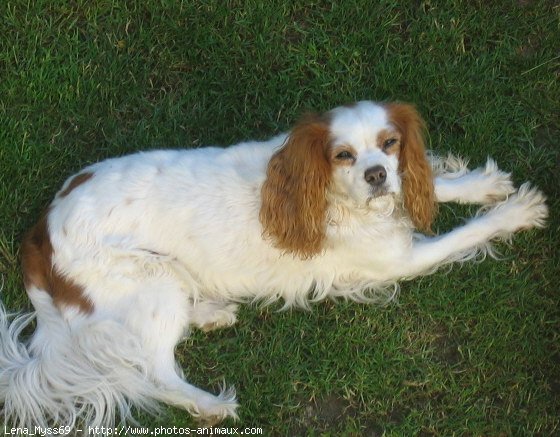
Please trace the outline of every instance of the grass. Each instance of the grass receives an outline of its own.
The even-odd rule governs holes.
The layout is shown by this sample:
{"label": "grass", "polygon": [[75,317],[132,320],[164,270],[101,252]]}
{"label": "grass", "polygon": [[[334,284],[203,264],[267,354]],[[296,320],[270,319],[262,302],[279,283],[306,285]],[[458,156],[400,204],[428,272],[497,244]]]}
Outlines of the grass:
{"label": "grass", "polygon": [[[239,423],[226,422],[225,426],[262,427],[266,435],[371,435],[518,436],[558,434],[560,420],[559,275],[560,100],[559,7],[551,1],[396,1],[298,2],[146,0],[142,2],[8,0],[0,11],[0,272],[3,286],[2,301],[11,309],[29,309],[17,262],[18,242],[68,176],[90,162],[143,149],[232,143],[247,138],[264,138],[289,127],[305,111],[326,109],[358,99],[402,100],[416,103],[428,122],[431,148],[443,154],[449,151],[470,157],[472,165],[480,165],[489,154],[514,175],[517,184],[530,179],[548,195],[551,214],[548,229],[517,234],[510,246],[499,245],[505,259],[458,267],[403,284],[398,304],[383,308],[345,303],[316,305],[311,312],[244,307],[237,327],[219,332],[195,334],[176,349],[188,379],[215,391],[223,379],[237,387],[241,406]],[[139,416],[144,426],[195,426],[188,414],[171,407],[159,418]],[[444,206],[436,228],[443,232],[475,212],[473,208]]]}

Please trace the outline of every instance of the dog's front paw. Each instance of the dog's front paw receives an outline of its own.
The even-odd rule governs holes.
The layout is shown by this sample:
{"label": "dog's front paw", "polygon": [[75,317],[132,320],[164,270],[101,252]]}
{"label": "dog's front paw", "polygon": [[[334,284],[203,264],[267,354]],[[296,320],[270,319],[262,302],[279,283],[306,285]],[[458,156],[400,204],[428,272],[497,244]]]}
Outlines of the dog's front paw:
{"label": "dog's front paw", "polygon": [[489,211],[489,216],[499,221],[499,227],[506,233],[512,233],[520,230],[529,229],[534,227],[541,228],[545,226],[548,215],[548,208],[545,202],[546,198],[542,192],[528,183],[522,184],[517,193],[512,195],[505,201],[499,204]]}
{"label": "dog's front paw", "polygon": [[511,179],[511,175],[499,169],[494,159],[488,158],[485,166],[481,168],[478,168],[471,172],[472,177],[474,177],[478,185],[477,190],[479,194],[479,203],[486,204],[490,204],[507,198],[507,197],[515,192],[515,188]]}

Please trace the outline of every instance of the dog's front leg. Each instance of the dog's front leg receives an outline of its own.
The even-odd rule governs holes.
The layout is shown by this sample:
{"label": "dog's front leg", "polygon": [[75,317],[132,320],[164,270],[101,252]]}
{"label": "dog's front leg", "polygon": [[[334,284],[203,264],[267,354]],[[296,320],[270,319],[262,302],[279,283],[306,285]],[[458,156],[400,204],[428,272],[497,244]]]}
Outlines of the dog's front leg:
{"label": "dog's front leg", "polygon": [[485,166],[471,171],[467,169],[465,163],[457,158],[450,156],[442,165],[447,171],[443,171],[434,178],[434,184],[436,196],[438,202],[450,202],[484,204],[490,204],[505,199],[509,195],[515,192],[511,178],[509,174],[500,170],[494,160],[489,158]]}
{"label": "dog's front leg", "polygon": [[443,264],[470,259],[481,250],[485,250],[489,241],[495,238],[506,238],[517,231],[534,227],[543,227],[548,213],[544,195],[527,183],[520,187],[519,191],[511,196],[507,200],[492,207],[484,213],[480,213],[463,226],[457,228],[446,234],[436,237],[420,239],[414,243],[411,249],[409,262],[402,266],[403,276],[410,277],[425,273]]}

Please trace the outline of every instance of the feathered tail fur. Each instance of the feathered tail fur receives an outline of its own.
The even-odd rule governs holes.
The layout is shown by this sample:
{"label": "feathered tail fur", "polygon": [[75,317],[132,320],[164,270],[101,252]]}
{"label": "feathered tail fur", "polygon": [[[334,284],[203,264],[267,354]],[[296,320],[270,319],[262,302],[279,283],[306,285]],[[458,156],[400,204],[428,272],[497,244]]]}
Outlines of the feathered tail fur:
{"label": "feathered tail fur", "polygon": [[[42,291],[35,291],[30,294],[36,309],[35,313],[8,315],[0,302],[0,400],[6,425],[19,427],[50,426],[84,427],[97,426],[114,427],[116,417],[122,421],[131,420],[131,406],[154,411],[158,404],[152,399],[157,389],[146,376],[145,364],[138,341],[116,323],[109,321],[84,321],[77,331],[70,328],[53,305],[49,295]],[[36,318],[37,325],[32,337],[25,339],[24,331],[30,328]]]}

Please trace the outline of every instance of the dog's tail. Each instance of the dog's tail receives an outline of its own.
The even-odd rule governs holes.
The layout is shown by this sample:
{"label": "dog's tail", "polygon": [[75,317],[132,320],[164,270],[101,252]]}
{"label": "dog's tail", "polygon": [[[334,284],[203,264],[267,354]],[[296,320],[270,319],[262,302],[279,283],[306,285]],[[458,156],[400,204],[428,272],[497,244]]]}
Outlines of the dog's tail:
{"label": "dog's tail", "polygon": [[[116,322],[84,319],[70,327],[45,291],[34,289],[29,294],[37,312],[17,315],[8,315],[0,301],[0,406],[3,410],[5,424],[19,427],[50,426],[65,426],[68,430],[88,432],[88,427],[102,427],[113,428],[116,419],[122,422],[131,420],[131,410],[133,406],[153,412],[159,408],[153,399],[156,389],[146,375],[146,360],[142,358],[141,347],[134,338]],[[32,336],[26,335],[36,318],[36,327]]]}

